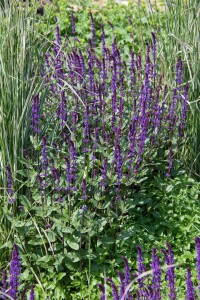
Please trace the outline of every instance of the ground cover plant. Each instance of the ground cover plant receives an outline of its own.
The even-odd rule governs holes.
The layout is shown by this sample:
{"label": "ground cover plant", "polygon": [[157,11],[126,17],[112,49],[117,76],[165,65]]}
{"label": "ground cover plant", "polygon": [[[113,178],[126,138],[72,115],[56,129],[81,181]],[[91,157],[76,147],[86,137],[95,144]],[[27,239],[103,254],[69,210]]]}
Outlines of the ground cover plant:
{"label": "ground cover plant", "polygon": [[[181,162],[180,155],[186,136],[186,118],[188,111],[188,97],[189,85],[184,80],[184,64],[179,55],[171,71],[173,82],[169,85],[168,74],[164,74],[157,39],[159,32],[151,29],[141,48],[138,39],[131,35],[127,37],[128,45],[125,49],[112,22],[97,23],[93,14],[89,11],[90,32],[83,44],[78,33],[75,13],[70,13],[72,37],[61,33],[58,19],[57,21],[55,37],[41,64],[42,68],[40,76],[44,89],[34,95],[29,116],[30,138],[28,146],[18,158],[22,168],[13,173],[12,166],[8,159],[4,171],[7,176],[6,196],[3,207],[3,213],[11,230],[1,248],[4,254],[3,269],[8,269],[9,255],[8,251],[15,241],[14,252],[20,251],[22,272],[21,277],[20,293],[27,287],[35,286],[34,293],[36,299],[99,299],[98,283],[105,273],[111,279],[116,273],[116,268],[121,268],[123,262],[122,255],[132,261],[135,256],[135,246],[140,243],[148,252],[154,245],[158,250],[167,241],[171,244],[175,254],[185,266],[191,266],[194,273],[192,250],[193,239],[198,233],[200,208],[198,202],[198,183],[188,177]],[[177,296],[179,300],[185,297],[185,274],[183,270],[177,270]]]}

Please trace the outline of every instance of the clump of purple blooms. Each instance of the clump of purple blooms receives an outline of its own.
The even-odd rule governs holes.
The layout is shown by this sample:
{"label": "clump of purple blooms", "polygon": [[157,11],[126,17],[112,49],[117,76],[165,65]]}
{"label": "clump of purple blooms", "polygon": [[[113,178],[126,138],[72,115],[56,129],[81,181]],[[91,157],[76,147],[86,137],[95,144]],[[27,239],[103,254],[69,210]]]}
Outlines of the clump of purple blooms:
{"label": "clump of purple blooms", "polygon": [[[24,300],[28,298],[25,298],[27,290],[27,289],[26,285],[24,289],[20,294],[19,287],[20,283],[21,265],[21,260],[20,258],[18,246],[15,244],[13,244],[13,247],[11,255],[10,268],[9,276],[7,278],[7,273],[5,269],[2,269],[0,285],[0,289],[1,293],[0,295],[1,299],[8,299],[8,297],[10,297],[9,299],[17,300],[21,299]],[[30,289],[30,291],[29,300],[33,300],[35,299],[34,294],[34,286],[32,285]]]}
{"label": "clump of purple blooms", "polygon": [[[106,289],[104,285],[98,284],[101,294],[100,299],[119,300],[123,300],[127,299],[130,300],[134,299],[139,300],[165,300],[167,299],[176,300],[180,299],[175,290],[175,267],[180,267],[175,264],[173,252],[168,242],[166,245],[166,249],[162,249],[160,253],[164,254],[165,266],[161,267],[160,259],[155,248],[152,251],[152,260],[150,264],[150,268],[151,272],[147,271],[144,261],[141,247],[137,245],[137,273],[133,275],[127,259],[123,256],[122,259],[125,265],[124,274],[118,270],[118,274],[120,287],[116,284],[117,281],[107,277],[106,281],[111,288],[112,296],[110,296],[109,289]],[[195,288],[194,283],[195,278],[192,276],[191,269],[187,266],[186,271],[185,280],[186,284],[185,293],[185,300],[193,300],[198,299],[198,289]],[[200,237],[195,237],[196,249],[196,256],[198,285],[200,282],[199,276],[200,262],[200,251],[199,253]],[[165,280],[162,275],[165,271]]]}
{"label": "clump of purple blooms", "polygon": [[[184,134],[188,103],[188,85],[183,84],[183,64],[180,57],[177,62],[174,87],[168,87],[164,82],[164,77],[159,70],[159,60],[157,56],[157,49],[156,32],[151,33],[152,38],[144,54],[136,53],[130,48],[130,60],[124,59],[117,42],[117,36],[114,36],[111,48],[106,43],[105,25],[101,24],[102,35],[101,54],[96,50],[96,33],[94,16],[90,12],[91,28],[91,37],[85,50],[81,50],[76,30],[75,15],[71,14],[71,22],[73,38],[67,37],[67,41],[62,40],[59,29],[59,24],[56,25],[55,41],[52,50],[47,53],[44,64],[45,83],[49,87],[45,103],[40,107],[39,95],[35,96],[33,100],[31,119],[32,134],[37,136],[41,151],[39,157],[37,171],[40,190],[45,188],[54,190],[54,199],[58,201],[66,199],[70,196],[86,200],[92,197],[93,181],[99,182],[99,190],[101,197],[110,196],[112,207],[126,197],[127,185],[124,189],[124,185],[135,177],[139,177],[144,165],[151,163],[151,159],[166,161],[161,175],[166,178],[171,176],[173,169],[173,158]],[[56,144],[56,151],[51,158],[46,153]],[[87,181],[82,175],[87,169]],[[50,179],[57,183],[57,190]],[[66,177],[65,181],[60,179]]]}

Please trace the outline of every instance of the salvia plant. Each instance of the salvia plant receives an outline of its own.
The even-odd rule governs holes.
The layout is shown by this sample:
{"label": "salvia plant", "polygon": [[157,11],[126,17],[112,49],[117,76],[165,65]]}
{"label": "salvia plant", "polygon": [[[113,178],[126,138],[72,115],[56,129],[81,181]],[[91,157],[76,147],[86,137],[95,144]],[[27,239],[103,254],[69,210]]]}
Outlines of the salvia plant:
{"label": "salvia plant", "polygon": [[[123,58],[123,53],[120,53],[117,44],[117,37],[114,37],[111,49],[106,46],[104,27],[102,23],[102,47],[101,55],[97,55],[95,47],[95,35],[94,20],[91,13],[91,39],[87,48],[84,52],[79,49],[79,41],[76,35],[76,27],[73,15],[72,19],[73,39],[62,40],[59,31],[59,25],[56,26],[56,36],[51,51],[47,52],[42,75],[45,79],[45,83],[49,88],[45,104],[40,107],[40,95],[34,95],[31,118],[32,138],[35,150],[30,150],[30,155],[26,165],[30,165],[33,152],[38,158],[34,169],[37,174],[37,180],[34,187],[40,190],[42,202],[51,191],[53,202],[62,202],[69,198],[74,202],[79,201],[86,205],[91,203],[95,196],[100,200],[95,205],[96,209],[102,209],[107,203],[106,198],[109,198],[109,205],[117,211],[121,200],[127,197],[127,190],[142,173],[147,176],[149,171],[157,173],[164,177],[170,177],[173,170],[173,159],[176,155],[177,150],[183,139],[188,102],[188,85],[183,84],[183,65],[181,59],[178,59],[175,70],[175,80],[174,87],[170,87],[164,84],[164,75],[160,74],[157,56],[157,48],[156,35],[152,31],[152,41],[147,47],[145,56],[138,53],[130,52],[129,61]],[[156,170],[152,164],[155,159],[161,167]],[[10,192],[11,181],[8,181],[8,187]]]}
{"label": "salvia plant", "polygon": [[[72,13],[72,37],[61,38],[59,26],[56,26],[55,37],[50,50],[46,53],[41,78],[44,84],[45,102],[41,101],[44,97],[43,93],[37,94],[33,97],[30,120],[32,148],[25,149],[21,162],[25,168],[17,172],[23,180],[13,181],[10,163],[6,166],[8,198],[4,208],[8,221],[12,222],[12,229],[16,231],[28,254],[35,253],[35,245],[37,254],[32,256],[32,263],[42,257],[40,264],[44,269],[48,266],[51,271],[55,269],[63,271],[71,267],[71,260],[82,268],[84,259],[88,259],[89,244],[87,237],[89,233],[93,245],[98,243],[99,234],[105,229],[112,228],[112,217],[119,218],[125,216],[124,212],[127,203],[132,201],[140,183],[153,176],[160,176],[164,182],[176,172],[176,154],[185,136],[184,132],[188,101],[188,85],[183,83],[183,64],[180,57],[174,67],[174,86],[166,86],[164,74],[160,72],[156,35],[152,32],[152,40],[147,46],[145,53],[136,53],[131,50],[128,58],[118,50],[117,36],[113,36],[112,47],[107,46],[104,25],[102,25],[101,49],[96,48],[96,35],[94,19],[91,13],[91,38],[86,49],[82,49],[77,35],[74,15]],[[19,183],[25,186],[26,193],[18,197]],[[172,264],[173,256],[166,255],[166,263]],[[167,277],[169,282],[174,275],[169,270]],[[157,258],[154,252],[155,259],[151,264],[156,264]],[[141,262],[140,272],[145,271]],[[127,276],[125,280],[127,284],[131,279]],[[129,265],[124,257],[127,270]],[[155,281],[156,289],[160,289]],[[140,283],[142,289],[143,279]]]}

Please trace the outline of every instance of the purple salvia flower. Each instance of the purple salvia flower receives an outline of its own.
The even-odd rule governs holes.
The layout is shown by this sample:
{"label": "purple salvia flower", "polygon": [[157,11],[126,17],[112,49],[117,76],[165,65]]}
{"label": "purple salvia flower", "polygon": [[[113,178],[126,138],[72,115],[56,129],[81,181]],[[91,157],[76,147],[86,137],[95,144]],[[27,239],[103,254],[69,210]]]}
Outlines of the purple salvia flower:
{"label": "purple salvia flower", "polygon": [[7,181],[8,191],[9,199],[9,203],[12,203],[10,204],[14,203],[15,199],[13,198],[14,192],[13,187],[13,183],[11,170],[9,165],[8,164],[5,168],[7,173]]}
{"label": "purple salvia flower", "polygon": [[10,266],[10,272],[9,287],[8,295],[12,297],[15,300],[17,299],[19,283],[19,277],[21,270],[21,266],[19,253],[18,248],[16,244],[14,244],[12,252],[12,254]]}
{"label": "purple salvia flower", "polygon": [[139,138],[139,145],[138,156],[134,172],[137,173],[140,165],[141,164],[144,150],[147,133],[148,125],[148,119],[145,115],[144,118],[142,118],[140,122],[141,122],[141,126]]}
{"label": "purple salvia flower", "polygon": [[183,70],[182,61],[180,57],[179,56],[176,66],[176,81],[177,91],[181,91],[182,89],[181,84],[182,86],[183,80]]}
{"label": "purple salvia flower", "polygon": [[105,300],[106,299],[105,296],[105,288],[102,284],[98,284],[98,286],[101,291],[101,300]]}
{"label": "purple salvia flower", "polygon": [[[170,290],[168,295],[171,300],[175,300],[176,299],[175,284],[175,278],[174,267],[169,267],[166,271],[166,278],[168,282],[168,285]],[[164,254],[165,258],[165,263],[169,266],[174,264],[174,257],[173,252],[169,244],[167,242],[166,244],[168,249],[167,251],[163,249],[160,251]]]}
{"label": "purple salvia flower", "polygon": [[156,249],[154,248],[153,247],[152,254],[152,259],[151,268],[153,272],[152,287],[152,300],[160,300],[161,298],[161,275],[160,262],[159,258],[156,253]]}
{"label": "purple salvia flower", "polygon": [[101,173],[102,179],[100,183],[100,185],[101,187],[105,187],[106,180],[108,167],[108,159],[106,158],[104,158],[102,171]]}
{"label": "purple salvia flower", "polygon": [[198,284],[198,288],[200,292],[200,238],[198,237],[196,237],[195,240],[196,256],[196,262],[197,272]]}
{"label": "purple salvia flower", "polygon": [[34,291],[34,287],[32,284],[30,291],[29,300],[34,300],[35,298]]}
{"label": "purple salvia flower", "polygon": [[98,147],[98,139],[99,135],[100,127],[96,127],[94,131],[94,144],[93,147],[95,151]]}
{"label": "purple salvia flower", "polygon": [[154,32],[151,33],[152,37],[152,49],[153,63],[154,63],[153,66],[153,76],[155,79],[156,75],[156,59],[157,51],[156,47],[157,49],[156,44],[156,37]]}
{"label": "purple salvia flower", "polygon": [[[1,284],[2,288],[1,289],[2,293],[6,293],[7,287],[7,278],[5,269],[3,269],[2,272],[2,279]],[[6,299],[6,296],[4,295],[0,296],[3,298],[1,299]]]}
{"label": "purple salvia flower", "polygon": [[111,300],[120,300],[118,292],[118,290],[112,279],[109,278],[105,279],[111,284],[112,289],[112,293],[113,299]]}
{"label": "purple salvia flower", "polygon": [[[129,264],[127,259],[123,256],[122,257],[122,258],[124,262],[125,266],[124,271],[124,285],[125,289],[126,289],[128,285],[129,285],[131,281],[131,277]],[[133,299],[131,293],[128,291],[126,296],[125,299],[131,300]]]}
{"label": "purple salvia flower", "polygon": [[185,300],[195,300],[195,292],[192,280],[192,276],[190,268],[187,268],[186,284],[186,296]]}
{"label": "purple salvia flower", "polygon": [[40,95],[36,94],[33,99],[33,102],[31,114],[31,127],[34,133],[39,133],[39,111],[40,109],[39,96]]}
{"label": "purple salvia flower", "polygon": [[[71,121],[72,125],[71,129],[74,134],[75,138],[77,134],[77,122],[79,118],[79,116],[77,112],[77,111],[73,112],[71,114]],[[76,110],[78,110],[77,108]]]}
{"label": "purple salvia flower", "polygon": [[76,34],[76,27],[74,14],[72,12],[71,16],[71,20],[72,34],[74,37]]}
{"label": "purple salvia flower", "polygon": [[[136,275],[140,275],[147,270],[146,269],[146,268],[144,264],[144,258],[143,260],[142,250],[140,246],[138,246],[136,247],[137,251],[137,264],[138,272],[137,272],[138,274]],[[142,279],[138,279],[139,287],[140,289],[143,288],[144,284],[144,278],[140,278]]]}
{"label": "purple salvia flower", "polygon": [[119,299],[121,299],[123,297],[125,290],[124,276],[119,270],[118,272],[118,276],[120,280],[120,295]]}
{"label": "purple salvia flower", "polygon": [[90,12],[91,23],[91,27],[92,39],[92,47],[94,48],[95,47],[96,33],[95,29],[94,20],[92,13]]}
{"label": "purple salvia flower", "polygon": [[56,39],[57,45],[59,46],[59,50],[61,45],[62,45],[60,33],[59,27],[60,26],[56,25],[56,30],[55,28],[56,34]]}
{"label": "purple salvia flower", "polygon": [[83,212],[86,212],[87,210],[87,206],[85,205],[83,205],[81,209],[82,209]]}
{"label": "purple salvia flower", "polygon": [[42,169],[44,172],[43,174],[45,178],[47,175],[48,159],[47,156],[47,139],[45,135],[42,139]]}
{"label": "purple salvia flower", "polygon": [[43,183],[43,178],[39,175],[41,174],[37,174],[36,178],[37,178],[39,184],[39,188],[42,189],[43,189],[43,185],[42,181]]}
{"label": "purple salvia flower", "polygon": [[173,164],[172,158],[173,152],[172,151],[172,147],[171,145],[169,151],[168,166],[168,170],[166,174],[167,177],[170,177],[171,173],[172,166]]}
{"label": "purple salvia flower", "polygon": [[21,294],[21,300],[25,300],[26,298],[27,286],[25,286]]}
{"label": "purple salvia flower", "polygon": [[9,202],[12,203],[15,201],[13,197],[12,199],[14,192],[13,187],[13,183],[11,170],[9,165],[8,164],[5,168],[7,173],[7,182],[8,188]]}
{"label": "purple salvia flower", "polygon": [[184,127],[185,127],[186,116],[188,104],[188,95],[189,85],[186,85],[185,88],[184,95],[183,93],[182,106],[181,117],[180,126],[179,133],[180,131],[180,136],[183,136]]}

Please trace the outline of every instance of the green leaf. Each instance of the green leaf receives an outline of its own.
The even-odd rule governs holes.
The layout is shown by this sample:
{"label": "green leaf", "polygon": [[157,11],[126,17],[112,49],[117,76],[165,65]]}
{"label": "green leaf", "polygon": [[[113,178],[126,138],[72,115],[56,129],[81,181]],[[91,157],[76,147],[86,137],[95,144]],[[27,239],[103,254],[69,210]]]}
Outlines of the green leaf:
{"label": "green leaf", "polygon": [[79,249],[79,245],[76,240],[72,237],[68,237],[67,239],[67,243],[69,246],[71,248],[75,250],[78,250]]}

